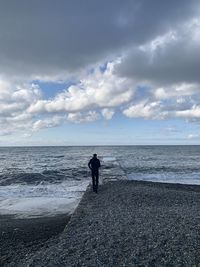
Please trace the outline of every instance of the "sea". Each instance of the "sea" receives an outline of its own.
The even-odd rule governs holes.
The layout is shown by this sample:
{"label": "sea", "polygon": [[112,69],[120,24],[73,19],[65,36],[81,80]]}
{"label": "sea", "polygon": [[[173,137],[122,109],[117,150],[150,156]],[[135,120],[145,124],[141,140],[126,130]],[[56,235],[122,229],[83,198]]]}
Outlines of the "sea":
{"label": "sea", "polygon": [[122,179],[148,181],[170,183],[193,184],[200,185],[200,146],[95,146],[79,146],[74,147],[0,147],[0,215],[11,215],[20,218],[28,218],[50,216],[54,216],[58,214],[72,214],[79,202],[84,192],[91,182],[90,172],[87,165],[90,158],[96,152],[101,162],[100,175],[100,183],[104,183],[108,181],[114,181]]}

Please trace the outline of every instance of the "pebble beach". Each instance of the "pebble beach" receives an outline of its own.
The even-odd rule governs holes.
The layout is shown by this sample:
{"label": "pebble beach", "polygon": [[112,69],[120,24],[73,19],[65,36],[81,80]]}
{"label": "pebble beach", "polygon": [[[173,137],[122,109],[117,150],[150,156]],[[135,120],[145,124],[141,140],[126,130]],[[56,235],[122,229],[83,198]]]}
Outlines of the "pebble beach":
{"label": "pebble beach", "polygon": [[44,217],[20,219],[13,216],[5,215],[1,215],[0,218],[0,266],[17,266],[20,261],[25,258],[29,255],[34,255],[35,252],[42,248],[45,244],[51,240],[51,238],[56,237],[63,231],[70,218],[68,215],[59,215],[52,217]]}
{"label": "pebble beach", "polygon": [[[11,261],[4,261],[4,266],[65,266],[69,267],[76,266],[104,266],[108,267],[115,266],[200,266],[200,186],[190,185],[170,184],[136,181],[120,181],[116,182],[109,182],[100,186],[98,195],[92,191],[89,186],[82,199],[66,227],[59,233],[44,241],[40,240],[38,249],[32,250],[36,246],[31,246],[24,256],[22,252],[20,257],[16,258]],[[48,229],[52,233],[53,227]],[[60,231],[63,227],[59,226]],[[48,236],[48,230],[46,236]]]}

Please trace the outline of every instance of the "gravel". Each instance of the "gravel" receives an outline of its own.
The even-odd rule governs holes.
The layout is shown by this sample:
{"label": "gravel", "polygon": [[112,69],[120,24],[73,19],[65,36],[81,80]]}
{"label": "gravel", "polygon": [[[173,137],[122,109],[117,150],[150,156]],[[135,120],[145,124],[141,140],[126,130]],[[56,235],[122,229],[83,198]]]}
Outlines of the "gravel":
{"label": "gravel", "polygon": [[66,225],[70,218],[70,216],[65,214],[66,215],[58,215],[51,217],[41,217],[33,218],[19,219],[14,216],[10,215],[1,215],[0,218],[0,266],[17,266],[18,263],[28,255],[28,258],[35,254],[36,251],[47,245],[46,242],[50,242],[51,238],[57,237],[64,229]]}
{"label": "gravel", "polygon": [[29,266],[53,266],[80,267],[78,266],[94,267],[151,266],[188,266],[200,266],[200,186],[196,186],[135,181],[119,181],[115,182],[109,182],[100,186],[98,194],[92,192],[91,187],[87,189],[78,207],[72,216],[70,221],[63,232],[58,236],[45,243],[43,247],[36,252],[28,254],[19,262],[15,262],[15,265],[8,265],[18,267]]}

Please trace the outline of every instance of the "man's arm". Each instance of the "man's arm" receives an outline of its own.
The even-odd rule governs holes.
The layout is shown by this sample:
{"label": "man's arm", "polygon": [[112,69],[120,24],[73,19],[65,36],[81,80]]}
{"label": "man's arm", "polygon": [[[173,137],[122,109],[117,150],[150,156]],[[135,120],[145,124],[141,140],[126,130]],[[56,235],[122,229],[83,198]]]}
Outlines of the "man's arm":
{"label": "man's arm", "polygon": [[91,159],[88,163],[88,166],[91,170]]}

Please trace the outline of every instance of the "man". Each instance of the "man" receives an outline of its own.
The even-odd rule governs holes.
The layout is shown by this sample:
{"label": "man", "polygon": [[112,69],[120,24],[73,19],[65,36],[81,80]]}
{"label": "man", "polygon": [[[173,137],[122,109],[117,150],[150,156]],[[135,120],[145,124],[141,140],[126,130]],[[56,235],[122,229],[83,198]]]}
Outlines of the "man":
{"label": "man", "polygon": [[99,167],[101,167],[101,165],[99,159],[97,158],[97,154],[93,154],[93,158],[89,160],[88,166],[91,170],[92,177],[93,187],[93,191],[97,193],[99,180]]}

